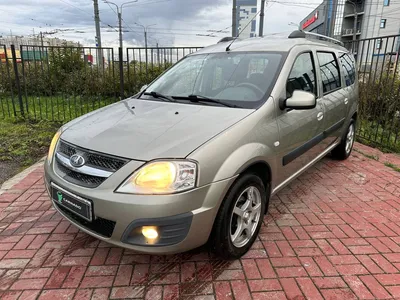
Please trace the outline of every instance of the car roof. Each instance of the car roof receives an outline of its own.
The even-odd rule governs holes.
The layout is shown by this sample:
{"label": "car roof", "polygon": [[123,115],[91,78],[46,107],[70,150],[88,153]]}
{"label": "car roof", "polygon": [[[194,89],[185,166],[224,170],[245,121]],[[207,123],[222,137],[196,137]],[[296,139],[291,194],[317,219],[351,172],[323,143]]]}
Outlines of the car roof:
{"label": "car roof", "polygon": [[[270,35],[270,36],[248,38],[246,39],[236,39],[230,47],[230,52],[258,52],[262,51],[281,52],[289,52],[293,47],[303,45],[308,45],[328,48],[337,50],[339,51],[348,52],[348,50],[341,46],[334,43],[316,39],[304,38],[299,37],[297,38],[290,38],[283,36]],[[209,46],[198,51],[196,54],[218,53],[225,52],[228,45],[232,43],[232,41],[228,41]]]}

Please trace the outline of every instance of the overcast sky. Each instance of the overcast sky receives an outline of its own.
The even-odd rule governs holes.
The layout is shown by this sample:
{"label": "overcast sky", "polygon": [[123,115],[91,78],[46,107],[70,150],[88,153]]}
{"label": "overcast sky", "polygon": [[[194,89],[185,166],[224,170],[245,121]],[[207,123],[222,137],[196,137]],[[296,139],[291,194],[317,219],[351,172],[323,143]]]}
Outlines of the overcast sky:
{"label": "overcast sky", "polygon": [[[146,25],[157,24],[149,29],[148,37],[149,45],[154,45],[158,42],[160,46],[203,46],[215,43],[221,38],[231,34],[231,24],[232,0],[139,0],[135,3],[124,7],[123,12],[124,46],[135,46],[144,44],[143,29],[134,23]],[[95,31],[92,0],[0,0],[0,35],[9,36],[11,29],[13,35],[28,35],[37,34],[41,31],[50,32],[56,29],[68,30],[52,36],[65,39],[78,41],[87,46],[95,46]],[[284,32],[289,32],[296,28],[287,24],[291,22],[298,23],[318,5],[319,0],[271,0],[267,5],[265,16],[265,25],[264,30],[265,34]],[[118,33],[110,27],[117,27],[117,17],[114,11],[103,0],[99,0],[99,5],[103,46],[114,47],[118,45]],[[225,30],[227,33],[215,33],[216,37],[209,37],[197,36],[197,34],[207,35],[212,33],[208,30]],[[114,0],[115,3],[120,4],[127,1],[121,0]]]}

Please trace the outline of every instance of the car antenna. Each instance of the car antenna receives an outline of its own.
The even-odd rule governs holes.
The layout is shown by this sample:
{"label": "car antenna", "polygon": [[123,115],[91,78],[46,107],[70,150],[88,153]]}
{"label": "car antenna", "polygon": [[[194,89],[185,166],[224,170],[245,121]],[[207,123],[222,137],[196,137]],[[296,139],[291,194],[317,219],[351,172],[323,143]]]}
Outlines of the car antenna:
{"label": "car antenna", "polygon": [[238,36],[234,38],[230,44],[226,47],[226,52],[229,52],[230,50],[231,45],[238,39],[243,32],[257,16],[260,14],[261,10],[257,12],[254,16],[248,23],[241,31],[238,35]]}

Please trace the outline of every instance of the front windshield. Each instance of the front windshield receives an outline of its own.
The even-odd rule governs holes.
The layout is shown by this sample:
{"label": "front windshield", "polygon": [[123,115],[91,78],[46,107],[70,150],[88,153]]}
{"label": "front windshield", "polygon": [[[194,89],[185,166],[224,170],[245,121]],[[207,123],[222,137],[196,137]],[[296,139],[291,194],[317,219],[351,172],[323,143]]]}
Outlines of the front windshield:
{"label": "front windshield", "polygon": [[266,98],[266,94],[270,92],[276,79],[282,58],[282,54],[278,53],[265,52],[261,53],[231,53],[227,53],[205,54],[193,55],[184,59],[173,67],[167,72],[148,87],[146,92],[155,92],[172,97],[186,97],[190,95],[196,95],[200,97],[206,97],[219,100],[234,105],[247,108],[257,108]]}

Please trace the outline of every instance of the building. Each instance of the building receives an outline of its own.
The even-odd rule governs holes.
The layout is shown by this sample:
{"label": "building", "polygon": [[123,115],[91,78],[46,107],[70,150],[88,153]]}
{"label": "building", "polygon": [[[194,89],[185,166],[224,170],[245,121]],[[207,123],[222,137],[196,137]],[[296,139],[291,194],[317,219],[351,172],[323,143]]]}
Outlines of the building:
{"label": "building", "polygon": [[[396,0],[355,0],[351,1],[341,0],[324,0],[318,7],[300,22],[300,29],[330,36],[335,38],[340,39],[344,42],[352,42],[355,31],[357,40],[362,39],[392,35],[396,35],[400,34],[400,18],[398,17],[400,13],[400,2]],[[378,43],[378,47],[385,46]]]}
{"label": "building", "polygon": [[[333,37],[342,41],[348,49],[351,49],[360,63],[360,70],[370,72],[373,65],[375,70],[382,70],[387,66],[389,70],[393,69],[393,60],[398,58],[400,50],[400,38],[395,36],[400,34],[400,1],[396,0],[354,0],[350,1],[342,0],[324,0],[318,7],[300,22],[300,29]],[[353,44],[354,37],[358,42]]]}
{"label": "building", "polygon": [[[12,36],[0,36],[0,45],[5,45],[8,49],[13,43],[17,49],[22,45],[27,46],[42,46],[42,41],[39,36],[19,36],[16,35]],[[78,47],[80,46],[78,42],[69,41],[65,39],[53,38],[43,37],[43,46],[65,46]]]}
{"label": "building", "polygon": [[[257,34],[257,18],[252,19],[257,13],[257,0],[237,0],[237,20],[238,28],[237,32],[238,34],[243,30],[240,36],[241,38],[255,37]],[[252,20],[250,24],[248,23]]]}
{"label": "building", "polygon": [[329,27],[327,27],[328,22],[326,16],[326,8],[325,10],[326,5],[325,1],[322,3],[313,11],[305,18],[300,22],[300,29],[303,30],[320,34],[326,35],[330,35],[329,32]]}

